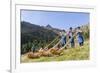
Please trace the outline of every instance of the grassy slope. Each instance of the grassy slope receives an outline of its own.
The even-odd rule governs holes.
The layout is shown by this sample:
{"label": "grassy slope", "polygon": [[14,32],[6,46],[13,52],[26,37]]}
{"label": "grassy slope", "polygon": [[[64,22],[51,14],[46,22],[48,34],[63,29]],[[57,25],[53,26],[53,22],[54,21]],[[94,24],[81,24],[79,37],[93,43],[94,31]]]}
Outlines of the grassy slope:
{"label": "grassy slope", "polygon": [[26,56],[26,55],[21,56],[21,62],[25,62],[23,63],[28,62],[42,62],[55,61],[59,61],[72,60],[88,60],[89,58],[89,41],[85,41],[85,42],[84,46],[80,48],[79,46],[75,48],[72,48],[64,50],[64,54],[62,56],[48,57],[43,57],[36,59],[28,59]]}

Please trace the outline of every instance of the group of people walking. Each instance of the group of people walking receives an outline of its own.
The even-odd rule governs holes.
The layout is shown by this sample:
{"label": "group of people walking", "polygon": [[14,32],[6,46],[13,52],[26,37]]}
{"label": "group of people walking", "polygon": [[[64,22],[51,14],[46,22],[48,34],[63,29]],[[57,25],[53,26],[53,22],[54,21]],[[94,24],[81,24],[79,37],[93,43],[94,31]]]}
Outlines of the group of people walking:
{"label": "group of people walking", "polygon": [[[84,44],[84,40],[83,33],[80,27],[77,27],[76,31],[75,29],[74,31],[72,27],[70,27],[68,32],[67,32],[64,30],[60,33],[61,37],[60,43],[62,47],[63,46],[66,44],[66,47],[69,43],[71,47],[72,48],[76,47],[75,46],[75,38],[77,35],[77,39],[79,46],[83,46]],[[35,51],[34,44],[31,49],[31,51],[35,52],[33,51]],[[69,41],[69,42],[67,45],[66,43]],[[59,48],[60,48],[60,47],[59,46]]]}
{"label": "group of people walking", "polygon": [[79,46],[83,46],[84,44],[84,40],[83,33],[80,27],[77,27],[76,30],[72,30],[74,29],[71,27],[70,27],[68,32],[64,32],[66,31],[64,29],[61,33],[61,45],[64,46],[67,42],[69,38],[70,41],[69,42],[71,47],[74,48],[75,46],[75,37],[77,37],[77,39]]}

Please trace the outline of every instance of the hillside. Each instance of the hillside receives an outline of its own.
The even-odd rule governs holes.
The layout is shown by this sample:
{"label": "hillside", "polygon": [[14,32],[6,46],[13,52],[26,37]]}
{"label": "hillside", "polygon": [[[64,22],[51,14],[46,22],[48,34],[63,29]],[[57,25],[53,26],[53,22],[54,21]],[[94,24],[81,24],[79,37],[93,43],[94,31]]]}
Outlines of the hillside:
{"label": "hillside", "polygon": [[22,21],[21,24],[21,43],[22,47],[21,45],[22,51],[24,50],[25,51],[24,49],[26,49],[27,53],[29,51],[33,44],[34,46],[35,44],[35,48],[40,48],[45,46],[58,36],[59,35],[52,30],[47,29],[38,25],[32,24],[28,22]]}

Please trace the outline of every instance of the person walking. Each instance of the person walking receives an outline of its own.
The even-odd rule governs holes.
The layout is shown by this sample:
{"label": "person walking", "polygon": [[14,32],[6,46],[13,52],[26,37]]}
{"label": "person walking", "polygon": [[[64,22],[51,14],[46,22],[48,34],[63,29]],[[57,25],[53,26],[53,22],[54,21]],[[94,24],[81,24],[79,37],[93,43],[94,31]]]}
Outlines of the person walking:
{"label": "person walking", "polygon": [[61,33],[61,44],[63,47],[66,43],[66,34],[64,29]]}
{"label": "person walking", "polygon": [[74,36],[73,38],[74,32],[72,27],[70,27],[69,30],[68,35],[70,40],[70,44],[73,49],[75,47]]}
{"label": "person walking", "polygon": [[81,27],[77,27],[77,38],[79,45],[79,46],[83,46],[84,44],[84,38],[82,33],[83,33],[81,29],[79,28]]}

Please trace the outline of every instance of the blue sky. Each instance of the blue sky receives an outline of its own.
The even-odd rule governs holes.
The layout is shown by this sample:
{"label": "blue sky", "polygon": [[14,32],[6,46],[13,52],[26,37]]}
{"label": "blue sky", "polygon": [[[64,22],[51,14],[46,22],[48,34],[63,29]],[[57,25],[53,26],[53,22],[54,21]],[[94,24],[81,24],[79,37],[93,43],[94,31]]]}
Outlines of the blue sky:
{"label": "blue sky", "polygon": [[89,18],[89,13],[75,12],[62,12],[58,11],[60,12],[48,11],[41,11],[27,10],[21,10],[21,21],[25,21],[38,25],[42,26],[46,26],[46,25],[50,24],[52,27],[61,29],[65,29],[65,30],[70,28],[71,27],[75,28],[76,27],[83,25],[88,24],[90,19]]}

